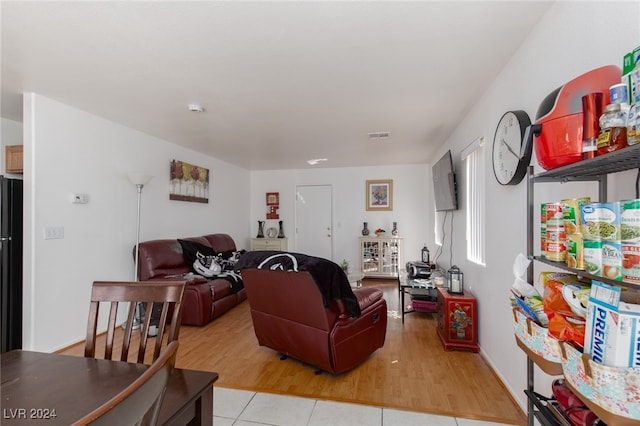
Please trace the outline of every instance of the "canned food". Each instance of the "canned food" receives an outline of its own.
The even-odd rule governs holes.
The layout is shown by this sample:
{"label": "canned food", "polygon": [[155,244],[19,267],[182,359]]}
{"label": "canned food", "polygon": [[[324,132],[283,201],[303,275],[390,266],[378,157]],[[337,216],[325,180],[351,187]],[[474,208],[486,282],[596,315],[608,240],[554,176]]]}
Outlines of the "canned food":
{"label": "canned food", "polygon": [[623,83],[621,83],[610,86],[609,90],[610,96],[610,103],[617,103],[624,104],[629,103],[627,85]]}
{"label": "canned food", "polygon": [[541,251],[541,257],[545,257],[546,247],[546,221],[547,217],[546,208],[546,203],[541,203],[540,207],[541,219],[540,233],[541,241],[540,249]]}
{"label": "canned food", "polygon": [[568,234],[566,241],[566,248],[567,252],[566,259],[568,267],[581,270],[585,269],[584,263],[583,240],[582,235],[578,233]]}
{"label": "canned food", "polygon": [[585,271],[591,274],[596,275],[601,275],[602,265],[602,241],[597,241],[583,240],[583,254]]}
{"label": "canned food", "polygon": [[640,242],[640,199],[635,199],[633,200],[627,200],[621,201],[621,240],[631,242]]}
{"label": "canned food", "polygon": [[591,203],[583,205],[581,211],[582,216],[581,221],[581,232],[586,240],[605,241],[620,241],[620,222],[621,218],[620,209],[620,202],[615,202],[611,203]]}
{"label": "canned food", "polygon": [[622,242],[622,280],[636,284],[640,284],[640,242]]}
{"label": "canned food", "polygon": [[584,198],[566,199],[561,201],[564,225],[567,235],[576,233],[580,233],[581,218],[581,212],[582,206],[591,202],[590,197],[582,197]]}
{"label": "canned food", "polygon": [[566,234],[563,226],[552,226],[547,223],[546,232],[546,258],[552,261],[566,261]]}
{"label": "canned food", "polygon": [[546,219],[545,221],[549,227],[549,225],[554,226],[558,226],[563,225],[563,218],[562,203],[546,203]]}
{"label": "canned food", "polygon": [[614,280],[622,280],[622,250],[621,243],[608,241],[602,243],[602,276]]}

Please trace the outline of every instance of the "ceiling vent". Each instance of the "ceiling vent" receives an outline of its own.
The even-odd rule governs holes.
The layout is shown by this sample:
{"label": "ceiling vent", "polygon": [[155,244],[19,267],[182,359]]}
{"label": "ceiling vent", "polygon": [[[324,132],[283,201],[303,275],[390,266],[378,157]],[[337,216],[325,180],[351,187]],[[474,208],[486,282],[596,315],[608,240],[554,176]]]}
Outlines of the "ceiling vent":
{"label": "ceiling vent", "polygon": [[369,133],[368,135],[369,139],[376,140],[384,139],[388,139],[390,137],[390,133],[388,132],[377,132],[373,133]]}

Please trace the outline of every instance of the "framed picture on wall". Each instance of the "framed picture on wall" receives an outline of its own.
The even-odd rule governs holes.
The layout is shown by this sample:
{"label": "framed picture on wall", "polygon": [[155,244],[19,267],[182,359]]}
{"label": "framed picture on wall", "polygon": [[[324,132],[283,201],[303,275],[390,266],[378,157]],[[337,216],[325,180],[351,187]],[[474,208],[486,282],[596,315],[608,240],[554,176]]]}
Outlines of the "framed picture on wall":
{"label": "framed picture on wall", "polygon": [[204,203],[208,203],[209,196],[209,180],[210,174],[209,169],[174,159],[171,161],[170,168],[169,199],[172,200]]}
{"label": "framed picture on wall", "polygon": [[279,192],[266,192],[266,204],[267,206],[266,219],[279,219]]}
{"label": "framed picture on wall", "polygon": [[366,180],[366,211],[374,211],[378,210],[383,211],[389,211],[393,210],[393,180],[390,179],[386,180]]}

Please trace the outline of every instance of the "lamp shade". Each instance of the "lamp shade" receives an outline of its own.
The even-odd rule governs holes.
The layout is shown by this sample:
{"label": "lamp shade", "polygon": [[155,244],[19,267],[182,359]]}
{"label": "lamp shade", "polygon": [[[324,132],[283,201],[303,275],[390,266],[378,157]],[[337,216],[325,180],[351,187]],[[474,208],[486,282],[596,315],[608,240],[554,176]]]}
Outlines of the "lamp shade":
{"label": "lamp shade", "polygon": [[132,173],[127,176],[129,181],[133,184],[136,185],[141,185],[143,186],[147,184],[153,177],[154,176],[144,174],[142,173]]}

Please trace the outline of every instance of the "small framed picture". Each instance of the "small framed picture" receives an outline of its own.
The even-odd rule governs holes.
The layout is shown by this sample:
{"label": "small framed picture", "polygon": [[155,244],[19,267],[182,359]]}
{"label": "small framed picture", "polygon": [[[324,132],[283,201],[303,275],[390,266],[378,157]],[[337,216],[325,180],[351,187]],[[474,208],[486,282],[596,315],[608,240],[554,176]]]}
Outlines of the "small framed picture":
{"label": "small framed picture", "polygon": [[393,210],[393,180],[366,180],[366,211],[374,211],[378,210],[383,211],[389,211]]}
{"label": "small framed picture", "polygon": [[279,193],[277,192],[267,192],[266,195],[266,204],[267,206],[271,206],[273,205],[278,206],[279,204]]}

